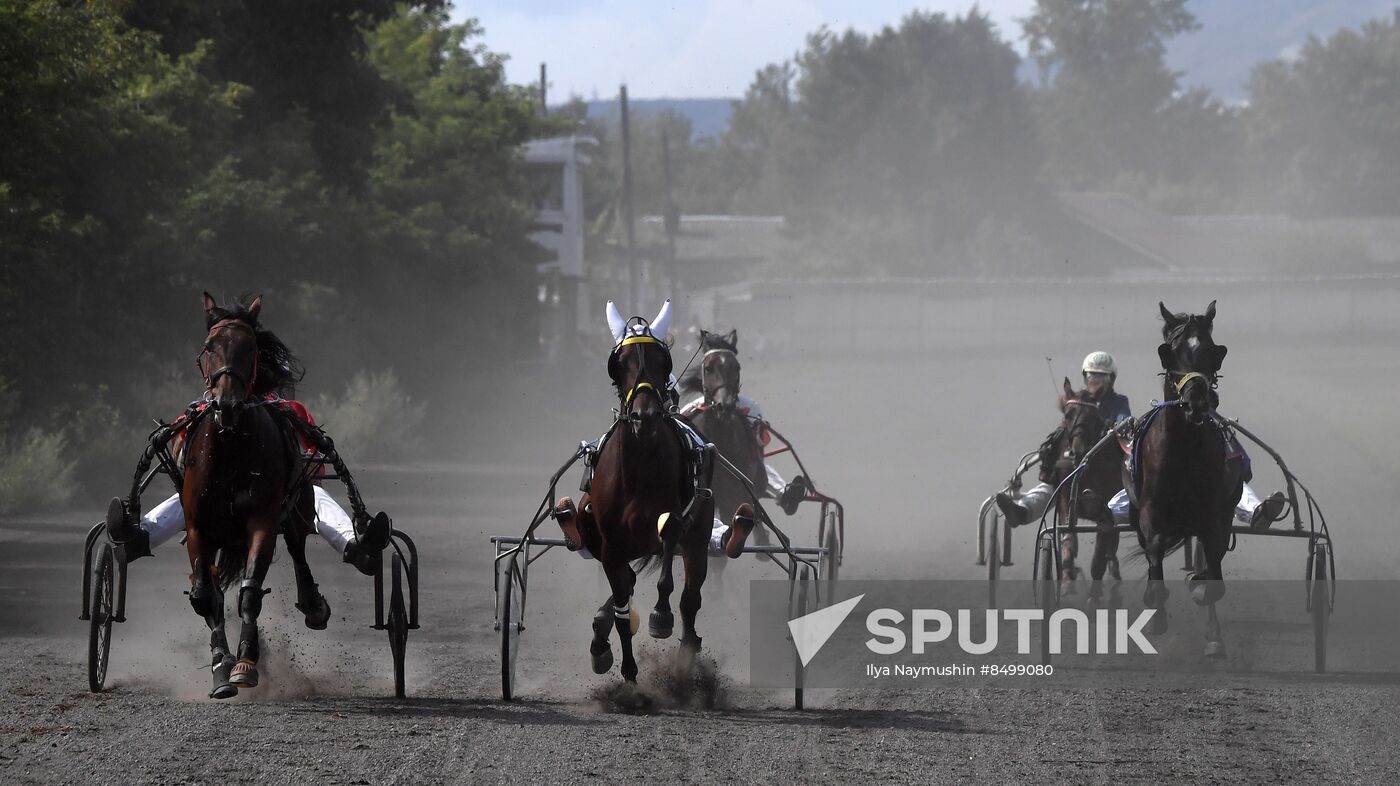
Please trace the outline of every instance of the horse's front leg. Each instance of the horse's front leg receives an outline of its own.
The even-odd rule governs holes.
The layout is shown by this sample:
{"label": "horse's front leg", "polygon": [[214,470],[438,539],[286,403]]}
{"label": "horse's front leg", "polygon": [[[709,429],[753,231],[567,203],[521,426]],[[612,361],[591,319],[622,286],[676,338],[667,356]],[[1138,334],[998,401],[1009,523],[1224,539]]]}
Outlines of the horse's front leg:
{"label": "horse's front leg", "polygon": [[[701,638],[696,631],[696,618],[701,605],[701,590],[707,575],[709,565],[708,534],[702,526],[695,526],[688,534],[683,549],[683,559],[685,571],[685,582],[680,601],[683,631],[680,643],[682,651],[693,655],[701,649]],[[698,506],[695,522],[710,522],[714,515],[714,505],[712,499]]]}
{"label": "horse's front leg", "polygon": [[658,595],[657,602],[649,617],[649,633],[653,638],[666,639],[672,635],[674,623],[674,616],[671,610],[670,597],[674,589],[673,564],[676,542],[683,523],[674,520],[663,535],[660,575],[657,585]]}
{"label": "horse's front leg", "polygon": [[1152,635],[1164,634],[1168,628],[1168,620],[1165,605],[1170,593],[1164,582],[1163,563],[1166,551],[1164,538],[1150,529],[1150,519],[1144,510],[1144,532],[1152,533],[1146,538],[1144,554],[1148,563],[1148,579],[1143,598],[1144,607],[1156,610],[1147,627],[1148,633]]}
{"label": "horse's front leg", "polygon": [[1206,635],[1205,656],[1213,658],[1225,658],[1226,652],[1216,606],[1225,593],[1223,581],[1223,557],[1227,550],[1229,536],[1226,523],[1203,542],[1206,564],[1202,569],[1204,573],[1193,575],[1192,597],[1197,603],[1207,606],[1208,614]]}
{"label": "horse's front leg", "polygon": [[614,660],[607,639],[609,625],[617,629],[622,651],[621,675],[629,682],[636,682],[638,670],[633,651],[632,643],[633,631],[631,621],[632,614],[631,601],[636,575],[627,562],[609,559],[604,566],[612,592],[610,610],[605,607],[594,620],[594,638],[590,649],[595,673],[606,673]]}
{"label": "horse's front leg", "polygon": [[274,554],[277,525],[275,519],[267,517],[249,521],[249,540],[247,561],[239,592],[238,605],[241,624],[237,663],[233,668],[230,680],[232,684],[242,687],[255,687],[259,679],[256,665],[260,658],[260,646],[257,621],[261,611],[263,597],[266,593],[263,584]]}
{"label": "horse's front leg", "polygon": [[211,575],[211,567],[214,561],[214,551],[208,540],[202,537],[197,523],[192,521],[187,528],[187,549],[192,570],[189,598],[192,607],[205,621],[210,630],[211,665],[212,681],[211,698],[222,699],[236,695],[237,687],[230,682],[230,675],[234,660],[229,650],[225,629],[224,612],[224,595],[218,583]]}

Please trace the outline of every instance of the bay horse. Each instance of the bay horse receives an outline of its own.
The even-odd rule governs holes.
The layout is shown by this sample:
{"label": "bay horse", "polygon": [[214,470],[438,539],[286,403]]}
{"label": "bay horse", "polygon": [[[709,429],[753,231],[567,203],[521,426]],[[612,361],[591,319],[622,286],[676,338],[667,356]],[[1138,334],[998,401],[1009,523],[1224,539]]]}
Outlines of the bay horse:
{"label": "bay horse", "polygon": [[[703,354],[699,371],[692,385],[702,397],[701,402],[688,416],[691,423],[752,485],[755,495],[762,495],[768,483],[762,447],[758,438],[759,423],[739,408],[741,369],[737,354],[737,330],[723,335],[701,330],[701,348]],[[745,484],[725,469],[715,472],[712,487],[715,511],[733,512],[737,521],[753,521],[752,498]]]}
{"label": "bay horse", "polygon": [[669,638],[674,627],[670,599],[674,586],[672,562],[679,548],[685,571],[680,603],[683,630],[679,646],[691,656],[702,646],[694,624],[701,605],[701,588],[706,578],[714,501],[707,491],[714,467],[668,407],[672,362],[667,334],[672,316],[669,298],[651,323],[640,317],[624,320],[611,300],[607,305],[608,324],[616,344],[608,359],[608,371],[619,400],[616,420],[599,445],[589,491],[581,498],[579,509],[568,514],[576,519],[582,544],[600,561],[612,593],[594,620],[590,654],[595,674],[608,673],[614,661],[608,635],[615,626],[621,642],[623,679],[636,683],[638,668],[634,657],[631,601],[638,573],[633,564],[644,567],[660,557],[657,603],[649,618],[649,633],[656,638]]}
{"label": "bay horse", "polygon": [[[1111,561],[1114,566],[1114,578],[1118,580],[1117,558],[1120,536],[1104,503],[1122,490],[1121,450],[1102,450],[1091,458],[1078,477],[1080,493],[1078,518],[1088,518],[1096,523],[1095,546],[1090,565],[1091,582],[1089,600],[1094,603],[1102,599],[1103,579]],[[1076,392],[1066,376],[1060,401],[1063,417],[1056,448],[1058,459],[1055,464],[1052,485],[1057,485],[1084,460],[1085,455],[1108,433],[1111,426],[1101,412],[1096,397],[1087,389]],[[1061,580],[1075,577],[1074,559],[1077,555],[1077,537],[1071,532],[1063,538],[1061,545]],[[1067,521],[1073,501],[1068,493],[1059,495],[1057,503],[1062,521]]]}
{"label": "bay horse", "polygon": [[[264,594],[263,583],[275,552],[275,538],[280,530],[294,563],[299,607],[305,614],[307,627],[323,630],[330,615],[329,605],[319,592],[305,558],[304,541],[314,516],[309,481],[297,474],[298,450],[269,410],[268,398],[295,381],[295,359],[276,336],[258,326],[262,297],[221,308],[207,292],[204,296],[207,336],[196,362],[206,383],[206,404],[187,431],[183,451],[185,468],[181,495],[191,569],[189,601],[211,629],[213,698],[227,698],[258,684],[257,664],[260,656],[258,621]],[[239,581],[238,610],[241,624],[236,663],[229,650],[224,623],[224,591]]]}
{"label": "bay horse", "polygon": [[1158,610],[1149,624],[1149,632],[1159,634],[1167,629],[1165,602],[1169,593],[1163,579],[1163,557],[1194,536],[1203,546],[1206,564],[1187,579],[1193,601],[1208,608],[1206,656],[1224,658],[1225,650],[1214,604],[1224,595],[1222,560],[1228,548],[1235,505],[1241,493],[1241,466],[1237,458],[1230,458],[1229,436],[1216,416],[1218,374],[1228,348],[1213,341],[1212,333],[1217,304],[1213,300],[1202,315],[1174,314],[1160,302],[1163,341],[1158,350],[1163,369],[1163,399],[1137,435],[1137,525],[1139,541],[1148,562],[1148,584],[1144,594],[1144,606]]}

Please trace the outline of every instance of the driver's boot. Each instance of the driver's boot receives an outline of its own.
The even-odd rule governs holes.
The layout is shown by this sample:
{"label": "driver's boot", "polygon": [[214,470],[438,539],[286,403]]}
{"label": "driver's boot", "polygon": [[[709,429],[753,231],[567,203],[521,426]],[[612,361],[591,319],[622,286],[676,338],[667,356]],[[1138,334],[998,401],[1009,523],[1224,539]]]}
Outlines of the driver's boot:
{"label": "driver's boot", "polygon": [[1276,491],[1262,501],[1252,514],[1250,525],[1251,529],[1257,532],[1266,530],[1283,516],[1286,500],[1284,493]]}
{"label": "driver's boot", "polygon": [[1030,510],[1015,499],[1009,494],[1002,492],[996,495],[995,502],[1011,528],[1023,526],[1030,520]]}
{"label": "driver's boot", "polygon": [[109,504],[105,520],[105,526],[108,537],[114,544],[123,545],[127,564],[142,557],[151,556],[149,533],[137,523],[133,523],[127,512],[125,501],[115,496]]}
{"label": "driver's boot", "polygon": [[343,553],[343,562],[352,565],[364,575],[374,576],[381,552],[388,545],[392,530],[392,523],[386,513],[381,511],[369,520],[362,535],[357,539],[348,542]]}

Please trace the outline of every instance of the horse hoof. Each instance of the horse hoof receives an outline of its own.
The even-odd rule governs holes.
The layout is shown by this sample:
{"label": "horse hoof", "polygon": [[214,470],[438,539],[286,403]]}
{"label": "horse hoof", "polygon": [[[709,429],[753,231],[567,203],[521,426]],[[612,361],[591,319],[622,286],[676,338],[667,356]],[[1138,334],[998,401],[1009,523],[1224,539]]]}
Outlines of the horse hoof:
{"label": "horse hoof", "polygon": [[1226,651],[1223,642],[1215,641],[1208,641],[1205,647],[1204,653],[1205,657],[1213,659],[1222,660],[1226,658]]}
{"label": "horse hoof", "polygon": [[256,687],[259,682],[258,672],[254,663],[241,659],[233,668],[229,680],[230,685],[242,688],[249,688]]}
{"label": "horse hoof", "polygon": [[331,612],[329,605],[324,596],[318,596],[315,604],[296,603],[296,608],[304,614],[306,627],[313,630],[326,630]]}
{"label": "horse hoof", "polygon": [[665,639],[670,638],[673,632],[674,616],[671,612],[654,609],[649,616],[649,633],[651,637],[658,639]]}
{"label": "horse hoof", "polygon": [[1146,627],[1146,629],[1149,635],[1160,635],[1166,633],[1168,629],[1168,619],[1166,609],[1157,609],[1155,614],[1151,618]]}
{"label": "horse hoof", "polygon": [[699,652],[701,648],[701,637],[697,636],[688,637],[683,637],[680,641],[680,648],[682,652],[693,655]]}
{"label": "horse hoof", "polygon": [[613,656],[610,647],[601,653],[592,656],[592,666],[594,673],[600,675],[609,672],[614,662]]}
{"label": "horse hoof", "polygon": [[224,684],[215,686],[209,695],[211,698],[219,700],[235,697],[238,692],[238,688],[231,684],[226,683]]}

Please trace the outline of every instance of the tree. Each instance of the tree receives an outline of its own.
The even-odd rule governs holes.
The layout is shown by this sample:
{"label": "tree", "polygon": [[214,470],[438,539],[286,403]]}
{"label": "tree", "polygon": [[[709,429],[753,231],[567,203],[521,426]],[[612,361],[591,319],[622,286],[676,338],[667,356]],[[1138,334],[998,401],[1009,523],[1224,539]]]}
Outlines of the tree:
{"label": "tree", "polygon": [[873,35],[817,31],[793,63],[771,66],[760,72],[743,101],[736,105],[731,126],[720,146],[737,195],[734,203],[748,209],[785,214],[803,242],[803,270],[823,265],[834,271],[907,275],[931,275],[972,269],[970,254],[980,223],[1007,220],[1036,210],[1042,196],[1034,183],[1040,164],[1028,94],[1017,78],[1018,56],[997,34],[987,17],[975,11],[960,17],[915,13]]}
{"label": "tree", "polygon": [[1368,22],[1358,31],[1342,30],[1325,39],[1310,36],[1295,59],[1266,62],[1255,68],[1248,86],[1249,102],[1245,117],[1256,198],[1265,207],[1282,208],[1308,214],[1400,215],[1400,16]]}
{"label": "tree", "polygon": [[1123,174],[1180,174],[1183,162],[1163,155],[1168,133],[1163,124],[1163,114],[1172,110],[1178,89],[1178,75],[1165,65],[1165,42],[1172,37],[1199,28],[1184,0],[1038,0],[1034,13],[1023,21],[1023,33],[1045,86],[1038,98],[1040,134],[1046,146],[1048,171],[1055,180],[1072,185],[1101,184]]}

